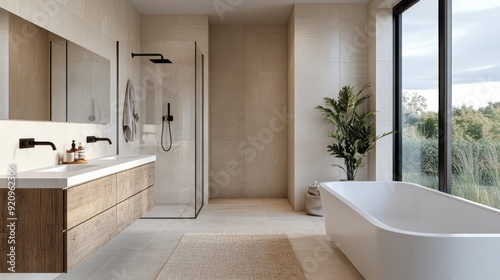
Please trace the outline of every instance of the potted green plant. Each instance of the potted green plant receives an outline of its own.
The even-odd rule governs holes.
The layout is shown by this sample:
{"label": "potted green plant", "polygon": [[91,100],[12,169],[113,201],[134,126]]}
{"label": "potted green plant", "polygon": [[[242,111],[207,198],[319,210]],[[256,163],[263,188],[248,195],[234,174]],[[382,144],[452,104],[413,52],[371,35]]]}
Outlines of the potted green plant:
{"label": "potted green plant", "polygon": [[354,93],[354,87],[347,85],[342,87],[338,95],[338,100],[328,97],[323,98],[325,106],[316,106],[315,108],[322,112],[328,122],[334,125],[335,129],[329,131],[329,137],[334,139],[333,143],[327,146],[327,151],[336,157],[344,159],[344,166],[333,164],[345,171],[348,180],[354,180],[358,171],[364,164],[363,160],[374,147],[377,140],[394,132],[392,131],[375,136],[374,116],[376,112],[371,110],[359,107],[372,96],[369,94],[363,95],[364,90],[370,87],[370,84],[366,84],[358,93]]}

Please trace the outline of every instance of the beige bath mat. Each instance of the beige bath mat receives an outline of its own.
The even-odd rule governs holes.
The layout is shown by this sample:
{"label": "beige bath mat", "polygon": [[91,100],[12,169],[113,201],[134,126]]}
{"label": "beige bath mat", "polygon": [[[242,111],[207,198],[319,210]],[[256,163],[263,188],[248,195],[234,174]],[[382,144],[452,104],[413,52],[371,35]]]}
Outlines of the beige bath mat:
{"label": "beige bath mat", "polygon": [[158,275],[157,280],[196,279],[234,279],[243,280],[274,279],[301,280],[305,279],[302,269],[294,253],[286,234],[247,234],[199,233],[197,234],[185,234],[167,262]]}

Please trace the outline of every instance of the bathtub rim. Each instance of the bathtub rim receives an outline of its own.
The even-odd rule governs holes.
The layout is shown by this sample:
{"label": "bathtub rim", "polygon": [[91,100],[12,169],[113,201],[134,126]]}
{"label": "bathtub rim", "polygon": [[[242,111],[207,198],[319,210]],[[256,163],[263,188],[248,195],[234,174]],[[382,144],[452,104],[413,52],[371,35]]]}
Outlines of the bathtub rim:
{"label": "bathtub rim", "polygon": [[[391,183],[411,185],[418,188],[425,189],[425,191],[430,191],[437,195],[440,195],[449,199],[455,199],[470,206],[482,208],[486,210],[495,212],[500,215],[500,210],[489,206],[485,205],[450,194],[445,193],[410,182],[390,181],[326,181],[320,183],[320,188],[334,196],[340,200],[373,225],[386,231],[388,231],[401,234],[425,237],[430,237],[457,238],[472,237],[476,238],[481,237],[500,237],[500,233],[494,234],[496,233],[431,233],[411,231],[395,228],[384,223],[374,217],[366,211],[362,209],[328,186],[328,184],[353,184],[357,182],[360,183]],[[326,219],[326,213],[324,213]]]}

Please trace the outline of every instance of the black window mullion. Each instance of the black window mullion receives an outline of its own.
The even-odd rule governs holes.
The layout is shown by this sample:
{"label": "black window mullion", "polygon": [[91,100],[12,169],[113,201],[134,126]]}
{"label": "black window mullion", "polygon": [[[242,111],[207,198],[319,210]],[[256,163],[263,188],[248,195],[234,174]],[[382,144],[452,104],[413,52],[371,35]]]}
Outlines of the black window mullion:
{"label": "black window mullion", "polygon": [[438,129],[439,130],[438,141],[439,175],[439,190],[447,193],[451,193],[451,149],[452,101],[451,97],[452,77],[452,65],[451,46],[452,42],[451,38],[452,34],[451,24],[451,0],[439,0],[439,6],[438,10],[439,18],[439,92]]}
{"label": "black window mullion", "polygon": [[393,21],[394,31],[394,69],[394,101],[393,130],[397,132],[393,134],[394,151],[393,152],[393,181],[402,181],[402,97],[402,26],[402,13],[394,13]]}

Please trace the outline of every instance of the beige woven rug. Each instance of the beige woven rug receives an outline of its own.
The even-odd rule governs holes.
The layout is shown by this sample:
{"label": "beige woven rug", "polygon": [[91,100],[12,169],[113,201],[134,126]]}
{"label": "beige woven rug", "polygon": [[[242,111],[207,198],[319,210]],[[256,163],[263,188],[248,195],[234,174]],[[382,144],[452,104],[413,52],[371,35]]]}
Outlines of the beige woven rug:
{"label": "beige woven rug", "polygon": [[180,242],[157,277],[156,280],[197,279],[234,279],[243,280],[272,279],[301,280],[305,279],[302,269],[294,253],[286,234],[247,234],[199,233],[197,234],[184,234]]}

